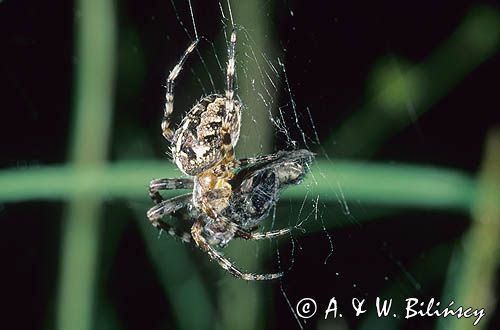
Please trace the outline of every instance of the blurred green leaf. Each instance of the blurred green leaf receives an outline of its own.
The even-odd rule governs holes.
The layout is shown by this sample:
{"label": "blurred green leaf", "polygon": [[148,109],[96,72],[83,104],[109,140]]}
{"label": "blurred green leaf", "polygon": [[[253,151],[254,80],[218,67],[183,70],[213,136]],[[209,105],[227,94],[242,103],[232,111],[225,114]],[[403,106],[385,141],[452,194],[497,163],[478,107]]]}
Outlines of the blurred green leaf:
{"label": "blurred green leaf", "polygon": [[[337,201],[343,196],[346,201],[359,201],[373,204],[435,209],[469,211],[475,192],[475,184],[473,179],[467,175],[455,170],[419,166],[401,165],[390,165],[364,162],[342,161],[328,161],[319,159],[315,162],[303,183],[288,189],[283,193],[283,198],[292,198],[302,201],[307,193],[312,198],[319,194],[324,202]],[[97,168],[89,167],[76,169],[70,165],[21,169],[12,169],[0,171],[0,201],[22,201],[35,199],[66,200],[76,196],[98,196],[104,198],[147,198],[148,182],[154,178],[169,177],[181,177],[179,170],[167,162],[155,161],[124,161]],[[179,192],[171,191],[167,195],[177,195]]]}

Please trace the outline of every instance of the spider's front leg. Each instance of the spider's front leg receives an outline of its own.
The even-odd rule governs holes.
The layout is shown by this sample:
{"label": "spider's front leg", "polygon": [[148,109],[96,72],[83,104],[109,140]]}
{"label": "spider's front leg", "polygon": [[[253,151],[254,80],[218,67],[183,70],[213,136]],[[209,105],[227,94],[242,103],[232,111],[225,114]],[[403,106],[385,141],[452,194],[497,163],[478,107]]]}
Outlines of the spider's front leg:
{"label": "spider's front leg", "polygon": [[261,274],[245,273],[240,270],[233,265],[228,259],[223,256],[215,249],[209,244],[208,244],[203,236],[203,229],[204,223],[200,220],[196,220],[191,229],[191,234],[196,244],[200,249],[208,254],[211,259],[215,261],[224,269],[234,276],[241,279],[250,281],[271,280],[279,279],[284,275],[283,272],[276,273],[270,274]]}
{"label": "spider's front leg", "polygon": [[194,185],[193,179],[188,178],[176,178],[172,179],[168,178],[161,179],[156,179],[151,181],[149,185],[149,197],[157,204],[161,203],[165,199],[160,195],[159,191],[164,190],[173,190],[188,189],[192,189]]}

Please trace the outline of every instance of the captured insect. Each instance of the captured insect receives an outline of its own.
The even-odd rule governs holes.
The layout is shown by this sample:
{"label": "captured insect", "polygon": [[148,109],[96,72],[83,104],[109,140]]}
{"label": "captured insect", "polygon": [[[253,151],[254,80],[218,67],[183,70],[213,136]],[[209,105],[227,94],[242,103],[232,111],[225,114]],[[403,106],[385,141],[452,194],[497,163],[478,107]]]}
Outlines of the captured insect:
{"label": "captured insect", "polygon": [[[222,267],[236,277],[246,280],[270,280],[280,278],[284,273],[262,274],[244,273],[236,267],[214,247],[225,247],[233,238],[255,240],[277,237],[289,233],[291,228],[266,232],[254,232],[276,204],[283,188],[301,183],[314,157],[313,153],[306,150],[281,151],[274,154],[242,159],[235,159],[234,150],[240,134],[242,103],[234,97],[236,33],[233,29],[229,40],[225,95],[212,94],[203,98],[185,115],[177,129],[173,131],[170,127],[174,101],[174,83],[186,60],[196,47],[198,39],[191,43],[169,74],[166,85],[166,102],[163,119],[161,125],[163,135],[171,144],[171,150],[174,163],[188,178],[169,178],[152,180],[149,186],[149,195],[156,205],[147,212],[148,220],[156,227],[179,237],[186,242],[192,241]],[[172,226],[161,220],[166,214],[186,221],[190,226],[190,233],[177,230]],[[159,190],[189,189],[193,192],[166,200],[160,195]]]}

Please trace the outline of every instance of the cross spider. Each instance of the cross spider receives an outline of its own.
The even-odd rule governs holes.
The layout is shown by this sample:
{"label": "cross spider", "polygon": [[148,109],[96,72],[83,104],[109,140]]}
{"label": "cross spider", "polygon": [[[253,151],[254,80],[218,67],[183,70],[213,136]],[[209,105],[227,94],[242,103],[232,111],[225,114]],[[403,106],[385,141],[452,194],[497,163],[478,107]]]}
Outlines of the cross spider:
{"label": "cross spider", "polygon": [[[166,102],[163,119],[161,124],[163,135],[171,144],[173,160],[177,166],[188,178],[152,180],[149,186],[149,195],[156,205],[147,212],[148,220],[156,227],[179,237],[184,241],[191,242],[191,236],[195,244],[222,267],[236,277],[246,280],[270,280],[280,278],[284,273],[262,274],[244,273],[237,268],[213,246],[224,247],[235,237],[253,240],[272,238],[289,233],[290,228],[259,233],[253,232],[268,214],[279,198],[281,190],[288,185],[300,183],[305,175],[308,167],[313,158],[313,154],[306,150],[284,151],[269,155],[237,160],[234,155],[234,148],[239,138],[242,106],[240,102],[234,99],[234,87],[236,32],[233,30],[229,41],[225,96],[212,94],[201,99],[183,118],[177,130],[173,132],[170,126],[174,97],[174,83],[188,56],[196,47],[198,40],[194,41],[186,50],[175,67],[171,70],[166,83]],[[166,215],[172,215],[190,225],[190,236],[186,231],[182,232],[160,219]],[[191,193],[164,200],[159,190],[192,189]]]}

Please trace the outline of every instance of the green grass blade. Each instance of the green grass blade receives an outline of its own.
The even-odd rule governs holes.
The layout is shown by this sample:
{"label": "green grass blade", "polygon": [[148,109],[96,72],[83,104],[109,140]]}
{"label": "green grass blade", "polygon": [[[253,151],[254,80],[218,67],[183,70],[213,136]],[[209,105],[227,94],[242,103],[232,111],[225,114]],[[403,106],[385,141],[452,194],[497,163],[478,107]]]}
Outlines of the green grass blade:
{"label": "green grass blade", "polygon": [[[109,135],[112,112],[113,93],[115,25],[113,0],[82,0],[77,3],[76,35],[77,45],[77,56],[73,128],[73,135],[70,153],[75,177],[80,177],[79,170],[84,171],[89,165],[98,168],[105,163],[109,146]],[[58,287],[56,327],[62,330],[69,329],[82,330],[93,329],[93,314],[95,295],[95,285],[97,274],[99,220],[102,207],[99,196],[84,196],[71,194],[66,198],[68,202],[63,229]],[[46,181],[45,189],[53,189],[51,184],[59,181],[55,178],[54,181]],[[32,181],[32,185],[40,187],[38,181]]]}
{"label": "green grass blade", "polygon": [[[311,196],[319,194],[323,202],[337,202],[342,194],[347,202],[352,201],[380,205],[463,211],[468,213],[475,194],[475,180],[460,171],[439,168],[405,165],[391,165],[363,162],[318,160],[313,166],[305,181],[300,185],[292,187],[284,192],[283,197],[302,200],[307,193]],[[170,163],[159,161],[122,161],[105,167],[77,169],[70,166],[58,166],[18,169],[9,169],[0,171],[0,201],[15,202],[38,199],[53,200],[67,200],[75,196],[98,196],[102,198],[147,198],[147,184],[152,178],[169,177],[178,177],[182,174]]]}

